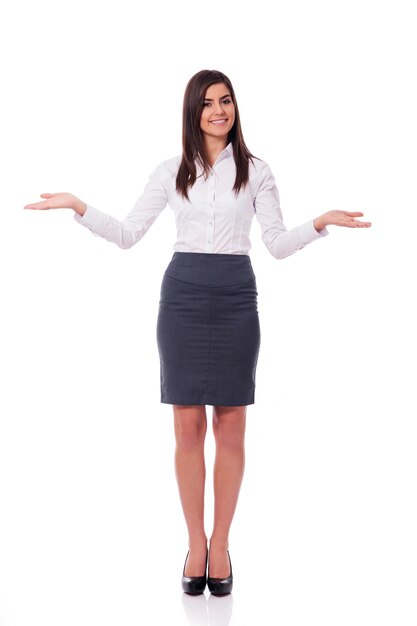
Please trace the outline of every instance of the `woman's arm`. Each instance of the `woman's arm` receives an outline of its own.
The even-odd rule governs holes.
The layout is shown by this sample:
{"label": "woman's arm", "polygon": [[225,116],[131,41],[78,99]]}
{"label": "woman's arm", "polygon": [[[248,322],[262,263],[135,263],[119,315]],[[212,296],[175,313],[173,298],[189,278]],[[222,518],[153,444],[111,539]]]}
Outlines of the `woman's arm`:
{"label": "woman's arm", "polygon": [[80,201],[75,205],[73,205],[75,221],[88,228],[92,233],[118,245],[121,249],[128,249],[137,243],[146,233],[157,218],[167,205],[168,199],[165,184],[167,172],[163,161],[153,171],[141,195],[135,203],[131,211],[121,220],[95,208],[89,204]]}
{"label": "woman's arm", "polygon": [[258,181],[258,190],[254,199],[254,208],[257,219],[260,224],[262,233],[262,240],[271,254],[278,259],[284,258],[303,248],[308,244],[329,234],[326,225],[334,225],[354,227],[366,227],[371,226],[371,222],[362,222],[354,218],[364,214],[359,212],[350,212],[335,210],[327,212],[318,217],[292,229],[287,229],[284,223],[280,205],[279,195],[275,179],[269,166],[264,162],[259,170]]}
{"label": "woman's arm", "polygon": [[269,251],[275,258],[282,259],[302,249],[308,244],[329,234],[319,218],[318,228],[312,219],[301,225],[288,230],[284,223],[280,205],[280,199],[275,179],[270,168],[264,161],[258,173],[258,188],[254,200],[254,208],[256,217],[260,225],[262,240]]}
{"label": "woman's arm", "polygon": [[166,206],[168,201],[168,197],[165,185],[166,183],[167,169],[162,161],[152,173],[141,195],[135,203],[131,211],[121,220],[95,208],[70,193],[44,193],[40,195],[45,199],[36,203],[27,205],[23,208],[43,210],[61,208],[72,208],[74,212],[74,220],[86,227],[94,234],[116,244],[123,249],[130,248],[143,237]]}

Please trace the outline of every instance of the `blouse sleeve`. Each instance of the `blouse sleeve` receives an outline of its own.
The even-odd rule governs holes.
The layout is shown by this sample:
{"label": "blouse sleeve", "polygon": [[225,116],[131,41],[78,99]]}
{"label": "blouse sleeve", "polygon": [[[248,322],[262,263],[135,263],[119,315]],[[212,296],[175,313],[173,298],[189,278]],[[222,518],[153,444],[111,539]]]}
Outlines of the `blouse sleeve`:
{"label": "blouse sleeve", "polygon": [[265,163],[259,173],[258,190],[254,199],[254,206],[256,217],[260,225],[262,240],[269,251],[275,258],[282,259],[294,253],[313,241],[329,234],[326,228],[316,231],[312,220],[288,230],[284,224],[280,204],[279,194],[275,180],[269,165]]}
{"label": "blouse sleeve", "polygon": [[161,162],[151,174],[147,183],[141,195],[136,201],[133,207],[122,221],[87,204],[87,209],[82,216],[77,213],[73,214],[75,221],[86,227],[96,236],[100,236],[108,241],[116,244],[123,249],[129,249],[142,238],[166,206],[168,201],[167,193],[164,183],[164,162]]}

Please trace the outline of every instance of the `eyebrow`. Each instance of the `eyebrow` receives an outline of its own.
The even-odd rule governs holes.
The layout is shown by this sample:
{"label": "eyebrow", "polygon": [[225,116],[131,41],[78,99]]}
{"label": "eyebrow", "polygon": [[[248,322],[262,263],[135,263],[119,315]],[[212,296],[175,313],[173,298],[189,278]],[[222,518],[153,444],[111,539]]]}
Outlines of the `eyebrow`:
{"label": "eyebrow", "polygon": [[[227,94],[222,97],[218,99],[224,99],[226,97],[231,97],[230,94]],[[203,99],[206,101],[212,101],[212,99],[206,98]]]}

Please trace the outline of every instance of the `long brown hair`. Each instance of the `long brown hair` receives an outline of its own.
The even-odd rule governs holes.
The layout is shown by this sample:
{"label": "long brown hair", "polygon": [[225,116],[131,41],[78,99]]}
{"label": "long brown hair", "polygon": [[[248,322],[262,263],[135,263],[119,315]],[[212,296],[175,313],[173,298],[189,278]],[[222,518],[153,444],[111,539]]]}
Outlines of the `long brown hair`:
{"label": "long brown hair", "polygon": [[196,178],[196,170],[195,159],[199,159],[206,179],[208,175],[210,166],[205,152],[203,134],[200,128],[200,120],[204,104],[204,98],[207,88],[211,85],[217,83],[225,83],[230,91],[235,110],[235,120],[232,128],[228,134],[227,144],[232,142],[234,159],[236,164],[236,175],[233,190],[237,196],[241,187],[246,185],[249,179],[249,159],[257,158],[248,149],[243,138],[238,107],[233,87],[228,77],[220,71],[214,70],[201,70],[190,78],[185,90],[183,104],[182,157],[176,178],[176,190],[183,197],[189,201],[188,188],[194,185]]}

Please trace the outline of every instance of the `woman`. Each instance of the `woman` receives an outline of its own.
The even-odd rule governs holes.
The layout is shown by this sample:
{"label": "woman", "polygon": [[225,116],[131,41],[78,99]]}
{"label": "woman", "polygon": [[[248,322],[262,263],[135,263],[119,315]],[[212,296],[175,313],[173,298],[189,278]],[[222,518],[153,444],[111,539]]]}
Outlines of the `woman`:
{"label": "woman", "polygon": [[[283,223],[276,183],[268,164],[250,153],[243,139],[236,97],[230,79],[219,71],[203,70],[191,77],[185,90],[183,108],[182,155],[161,162],[152,173],[142,194],[123,222],[102,212],[69,193],[42,193],[44,200],[24,207],[30,209],[73,208],[74,219],[97,235],[126,249],[138,243],[168,203],[175,213],[177,233],[173,256],[163,276],[156,331],[160,363],[161,402],[172,404],[176,439],[175,468],[181,502],[189,534],[189,548],[181,579],[183,590],[188,593],[202,593],[207,583],[211,593],[223,595],[232,591],[233,578],[228,539],[244,471],[244,438],[247,405],[254,404],[255,378],[260,342],[256,281],[248,252],[250,248],[249,231],[254,214],[260,224],[263,242],[274,257],[280,259],[292,254],[309,243],[328,234],[326,226],[369,227],[370,223],[354,219],[364,213],[333,210],[290,230]],[[214,472],[214,523],[208,551],[204,522],[204,490],[205,476],[204,443],[207,427],[206,404],[213,406],[213,429],[216,445]]]}

